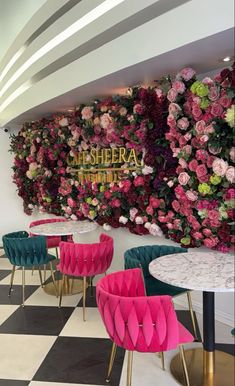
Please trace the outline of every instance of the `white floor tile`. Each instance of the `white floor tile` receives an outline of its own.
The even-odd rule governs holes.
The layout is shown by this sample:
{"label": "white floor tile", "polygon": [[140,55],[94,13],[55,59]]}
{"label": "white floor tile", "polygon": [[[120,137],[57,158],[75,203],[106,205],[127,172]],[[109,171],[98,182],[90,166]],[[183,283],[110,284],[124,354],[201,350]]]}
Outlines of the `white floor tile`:
{"label": "white floor tile", "polygon": [[[40,285],[40,281],[39,274],[38,270],[35,270],[32,275],[32,271],[30,270],[25,270],[25,281],[26,285]],[[22,283],[22,271],[23,270],[19,269],[15,271],[13,286],[14,285],[21,285]],[[1,281],[1,284],[7,284],[7,286],[10,282],[10,274]],[[48,278],[49,276],[49,272],[46,277]],[[42,279],[43,277],[43,270],[42,272]]]}
{"label": "white floor tile", "polygon": [[60,336],[88,337],[93,338],[108,338],[108,335],[106,331],[97,308],[86,308],[86,322],[83,321],[83,312],[81,307],[75,309],[68,321],[62,330]]}
{"label": "white floor tile", "polygon": [[21,307],[18,305],[0,305],[0,325],[10,316],[15,312],[18,307]]}
{"label": "white floor tile", "polygon": [[[25,305],[36,306],[57,306],[58,308],[59,301],[59,297],[54,296],[46,293],[43,288],[39,287],[25,302]],[[82,296],[82,294],[74,294],[76,295],[63,296],[62,301],[62,306],[65,307],[75,307],[78,303]]]}
{"label": "white floor tile", "polygon": [[12,264],[10,263],[9,259],[5,258],[1,258],[0,261],[0,270],[12,270]]}
{"label": "white floor tile", "polygon": [[31,380],[37,370],[51,347],[55,341],[57,337],[47,336],[19,335],[0,334],[0,359],[1,357],[0,366],[0,378],[5,379]]}

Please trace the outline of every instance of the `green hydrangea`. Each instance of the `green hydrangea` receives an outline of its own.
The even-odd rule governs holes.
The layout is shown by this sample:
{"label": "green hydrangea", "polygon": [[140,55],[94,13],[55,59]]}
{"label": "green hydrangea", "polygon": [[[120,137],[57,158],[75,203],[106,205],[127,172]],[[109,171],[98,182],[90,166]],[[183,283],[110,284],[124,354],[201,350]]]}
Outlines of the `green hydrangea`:
{"label": "green hydrangea", "polygon": [[201,100],[200,104],[200,108],[205,110],[210,104],[210,101],[205,97],[204,96]]}
{"label": "green hydrangea", "polygon": [[202,194],[204,195],[209,194],[211,193],[211,189],[209,185],[206,183],[201,183],[203,184],[199,184],[198,187],[198,191]]}
{"label": "green hydrangea", "polygon": [[92,203],[92,198],[90,197],[89,196],[86,200],[87,203],[90,204]]}
{"label": "green hydrangea", "polygon": [[104,192],[105,188],[102,184],[99,189],[101,191],[99,192]]}
{"label": "green hydrangea", "polygon": [[221,181],[221,177],[217,175],[213,174],[215,175],[213,175],[210,177],[210,181],[212,185],[218,185]]}
{"label": "green hydrangea", "polygon": [[193,83],[190,89],[192,92],[193,93],[197,95],[202,98],[208,95],[209,90],[208,86],[199,81],[197,81]]}
{"label": "green hydrangea", "polygon": [[180,240],[181,244],[186,245],[190,245],[191,239],[189,236],[185,236],[187,237],[184,237]]}
{"label": "green hydrangea", "polygon": [[235,105],[232,105],[231,108],[228,109],[225,115],[225,120],[231,128],[235,127]]}

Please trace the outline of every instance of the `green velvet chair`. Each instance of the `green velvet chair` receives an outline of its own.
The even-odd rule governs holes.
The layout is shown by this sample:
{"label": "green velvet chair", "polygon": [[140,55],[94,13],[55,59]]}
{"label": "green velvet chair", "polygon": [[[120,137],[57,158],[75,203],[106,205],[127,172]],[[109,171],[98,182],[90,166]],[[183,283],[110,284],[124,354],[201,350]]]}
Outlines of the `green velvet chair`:
{"label": "green velvet chair", "polygon": [[[193,311],[192,304],[191,295],[189,290],[167,284],[160,281],[153,277],[149,272],[148,267],[151,261],[161,256],[173,254],[178,253],[184,253],[188,250],[180,247],[169,246],[165,245],[149,245],[147,246],[143,246],[137,247],[127,250],[124,254],[125,265],[125,269],[137,268],[138,267],[142,268],[145,284],[146,292],[147,296],[162,295],[169,295],[173,297],[186,293],[187,295],[189,308],[195,337],[197,340],[197,335],[195,319]],[[169,266],[170,264],[170,257],[169,259]]]}
{"label": "green velvet chair", "polygon": [[15,270],[17,266],[22,267],[22,304],[24,307],[25,297],[25,268],[38,267],[41,285],[43,288],[42,276],[40,267],[48,263],[50,264],[51,273],[53,282],[57,293],[57,291],[52,265],[52,261],[55,260],[55,256],[48,254],[47,249],[45,236],[39,236],[29,237],[28,233],[24,231],[20,231],[16,232],[10,233],[3,236],[3,247],[6,255],[10,261],[13,266],[10,284],[9,295],[10,297],[13,284]]}

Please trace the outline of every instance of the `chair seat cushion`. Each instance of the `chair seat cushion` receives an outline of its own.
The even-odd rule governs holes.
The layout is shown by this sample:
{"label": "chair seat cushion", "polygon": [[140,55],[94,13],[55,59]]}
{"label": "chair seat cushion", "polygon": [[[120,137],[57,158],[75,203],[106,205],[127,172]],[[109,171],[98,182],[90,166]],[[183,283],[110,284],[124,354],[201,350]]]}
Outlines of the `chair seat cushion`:
{"label": "chair seat cushion", "polygon": [[[51,254],[47,254],[47,259],[44,260],[40,265],[41,266],[50,262],[51,261],[55,260],[56,258],[57,257]],[[36,266],[35,267],[39,266],[39,264],[35,263],[31,263],[29,264],[24,264],[23,267],[32,267]]]}
{"label": "chair seat cushion", "polygon": [[145,277],[145,281],[146,291],[148,296],[161,295],[168,295],[173,297],[184,293],[188,291],[185,289],[178,287],[173,286],[162,282],[158,280],[153,277],[149,276],[150,277]]}

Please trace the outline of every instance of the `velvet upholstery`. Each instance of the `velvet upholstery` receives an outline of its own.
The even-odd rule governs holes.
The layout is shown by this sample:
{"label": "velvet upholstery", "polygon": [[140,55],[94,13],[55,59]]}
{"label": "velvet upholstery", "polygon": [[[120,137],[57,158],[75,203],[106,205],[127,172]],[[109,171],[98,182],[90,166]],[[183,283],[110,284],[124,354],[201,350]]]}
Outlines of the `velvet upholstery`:
{"label": "velvet upholstery", "polygon": [[178,253],[184,253],[188,250],[180,247],[169,246],[163,245],[149,245],[147,246],[142,246],[133,248],[128,250],[124,253],[125,269],[137,268],[141,268],[143,272],[145,282],[146,292],[148,296],[157,295],[166,295],[175,296],[187,292],[187,289],[182,288],[173,286],[162,282],[153,277],[149,272],[149,268],[148,267],[151,261],[161,256],[173,254]]}
{"label": "velvet upholstery", "polygon": [[195,339],[182,324],[178,322],[171,298],[170,296],[145,296],[144,282],[142,276],[141,268],[136,268],[112,273],[104,277],[97,283],[96,292],[97,305],[108,334],[113,342],[117,345],[131,351],[148,352],[161,352],[177,348],[178,345],[184,343],[191,342]]}
{"label": "velvet upholstery", "polygon": [[[42,224],[57,222],[64,222],[69,221],[64,218],[53,218],[49,219],[43,219],[34,221],[30,223],[29,228]],[[59,244],[61,240],[61,236],[46,236],[47,248],[55,248],[59,247]],[[72,242],[73,242],[73,238],[72,235],[68,235],[67,237],[67,241]],[[36,235],[30,232],[30,236],[36,236]]]}
{"label": "velvet upholstery", "polygon": [[6,255],[9,259],[12,265],[15,266],[30,267],[38,265],[44,265],[56,258],[52,255],[48,254],[47,249],[46,242],[46,238],[43,236],[28,237],[28,233],[24,231],[20,231],[7,234],[3,236],[3,247]]}
{"label": "velvet upholstery", "polygon": [[91,277],[105,272],[109,267],[111,263],[113,256],[113,239],[105,234],[100,234],[100,242],[91,244],[71,243],[62,241],[59,245],[60,249],[60,262],[57,268],[64,274],[75,276],[80,276]]}

